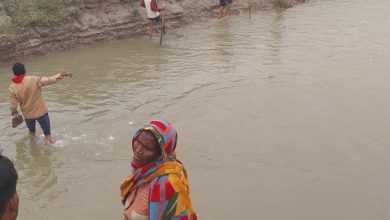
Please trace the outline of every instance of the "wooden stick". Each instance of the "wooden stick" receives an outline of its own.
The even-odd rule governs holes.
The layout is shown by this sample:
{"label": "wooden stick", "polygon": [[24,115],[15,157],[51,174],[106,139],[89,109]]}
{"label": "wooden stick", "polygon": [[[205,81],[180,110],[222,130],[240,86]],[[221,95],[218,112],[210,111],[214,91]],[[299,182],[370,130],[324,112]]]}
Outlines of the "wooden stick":
{"label": "wooden stick", "polygon": [[160,38],[160,47],[162,45],[163,37],[163,36],[165,33],[165,26],[163,18],[161,22]]}
{"label": "wooden stick", "polygon": [[[163,37],[165,34],[166,33],[165,28],[165,24],[161,11],[160,14],[161,18],[160,31],[160,46],[162,45]],[[165,9],[165,4],[164,7]]]}
{"label": "wooden stick", "polygon": [[249,19],[251,19],[251,6],[249,2],[247,3],[249,4],[248,7],[249,15]]}

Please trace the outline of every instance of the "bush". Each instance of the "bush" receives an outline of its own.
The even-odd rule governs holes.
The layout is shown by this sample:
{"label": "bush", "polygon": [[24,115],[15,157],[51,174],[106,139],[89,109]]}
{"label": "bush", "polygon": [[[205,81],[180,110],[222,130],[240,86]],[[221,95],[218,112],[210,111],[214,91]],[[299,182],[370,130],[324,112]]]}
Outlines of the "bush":
{"label": "bush", "polygon": [[11,17],[13,26],[24,26],[34,25],[39,26],[47,26],[54,25],[63,24],[79,16],[79,11],[76,7],[70,7],[73,2],[72,0],[2,0],[3,5],[7,15]]}

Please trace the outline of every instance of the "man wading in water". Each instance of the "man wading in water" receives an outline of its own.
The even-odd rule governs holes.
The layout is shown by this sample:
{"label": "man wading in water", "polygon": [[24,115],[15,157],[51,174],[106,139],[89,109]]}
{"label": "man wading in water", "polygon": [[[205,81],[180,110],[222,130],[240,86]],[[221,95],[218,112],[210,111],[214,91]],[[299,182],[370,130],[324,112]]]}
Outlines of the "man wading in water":
{"label": "man wading in water", "polygon": [[219,14],[219,18],[225,17],[227,14],[232,4],[233,0],[220,0],[220,7]]}
{"label": "man wading in water", "polygon": [[23,122],[23,118],[18,115],[17,107],[20,106],[20,109],[23,115],[31,137],[35,137],[35,132],[36,120],[40,125],[44,134],[46,143],[53,144],[50,128],[50,121],[47,107],[44,101],[41,88],[44,86],[52,84],[63,78],[65,76],[71,77],[72,75],[68,73],[62,72],[50,77],[41,77],[30,75],[26,75],[26,71],[24,65],[21,63],[14,63],[12,68],[14,76],[11,80],[11,84],[9,88],[10,102],[10,108],[13,118],[12,123],[12,127],[15,127]]}
{"label": "man wading in water", "polygon": [[[153,28],[153,24],[158,24],[162,25],[163,20],[162,19],[160,13],[160,12],[165,10],[165,6],[163,3],[163,5],[160,9],[157,4],[157,0],[140,0],[140,4],[141,6],[146,8],[147,16],[149,21],[148,26],[148,35],[150,40],[152,38]],[[166,30],[161,30],[164,31]]]}

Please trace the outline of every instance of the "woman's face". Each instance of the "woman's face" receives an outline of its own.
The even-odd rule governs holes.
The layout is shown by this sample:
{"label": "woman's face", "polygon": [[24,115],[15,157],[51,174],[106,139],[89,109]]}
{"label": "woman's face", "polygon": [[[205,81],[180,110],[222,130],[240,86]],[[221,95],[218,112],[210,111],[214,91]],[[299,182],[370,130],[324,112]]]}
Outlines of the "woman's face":
{"label": "woman's face", "polygon": [[148,164],[155,161],[159,158],[161,153],[160,154],[159,146],[155,138],[151,133],[143,131],[141,131],[141,132],[138,136],[134,141],[132,148],[133,150],[134,156],[133,158],[136,163],[141,166]]}

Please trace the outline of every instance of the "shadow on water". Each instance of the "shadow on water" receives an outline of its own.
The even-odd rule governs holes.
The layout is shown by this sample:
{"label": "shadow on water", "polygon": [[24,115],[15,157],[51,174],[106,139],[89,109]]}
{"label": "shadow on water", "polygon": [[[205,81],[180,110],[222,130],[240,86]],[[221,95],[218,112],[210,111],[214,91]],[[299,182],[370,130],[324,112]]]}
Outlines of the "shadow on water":
{"label": "shadow on water", "polygon": [[57,177],[52,168],[51,156],[52,154],[51,149],[35,141],[28,138],[25,138],[16,142],[16,148],[15,165],[17,170],[18,170],[20,182],[19,183],[23,192],[21,193],[28,199],[33,199],[43,193],[49,189],[57,183]]}
{"label": "shadow on water", "polygon": [[283,11],[281,10],[276,10],[274,13],[273,17],[270,21],[270,38],[268,42],[268,45],[270,49],[270,53],[268,58],[268,62],[264,63],[266,64],[273,65],[281,64],[282,63],[281,52],[281,48],[283,44],[283,24],[284,18]]}
{"label": "shadow on water", "polygon": [[216,24],[214,30],[214,41],[216,45],[215,46],[216,50],[215,51],[216,56],[219,61],[229,66],[232,60],[233,53],[232,49],[233,49],[234,40],[231,31],[231,24],[229,21],[225,20],[221,22]]}

